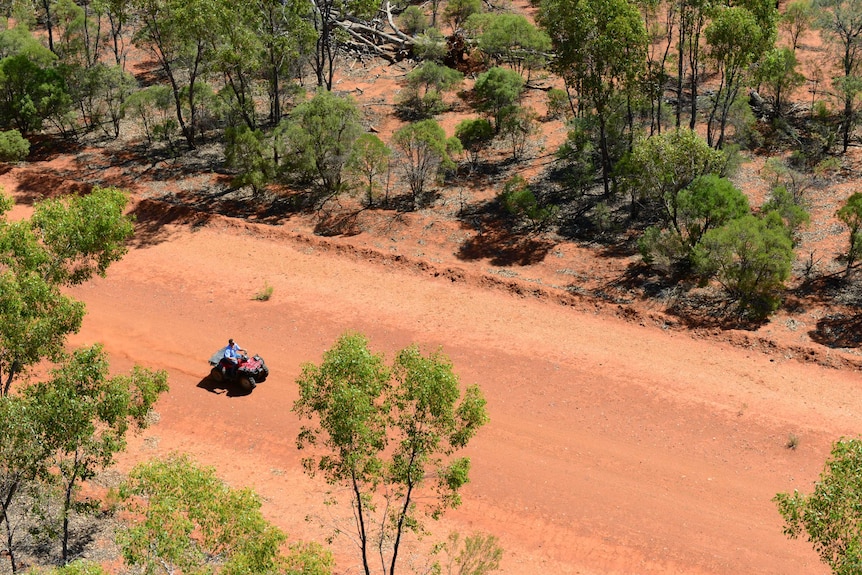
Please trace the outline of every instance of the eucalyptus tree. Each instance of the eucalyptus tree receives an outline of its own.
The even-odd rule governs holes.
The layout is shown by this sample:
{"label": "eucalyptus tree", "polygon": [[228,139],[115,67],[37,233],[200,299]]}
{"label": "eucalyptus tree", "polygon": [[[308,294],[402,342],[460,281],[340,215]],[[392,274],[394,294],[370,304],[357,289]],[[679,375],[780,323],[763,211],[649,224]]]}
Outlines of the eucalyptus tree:
{"label": "eucalyptus tree", "polygon": [[437,519],[447,510],[457,507],[461,500],[460,491],[469,479],[470,459],[458,455],[488,420],[483,396],[477,386],[462,387],[450,361],[439,351],[424,356],[415,344],[398,352],[390,367],[383,356],[369,351],[367,339],[360,334],[344,334],[324,355],[321,364],[305,364],[298,379],[299,395],[293,409],[303,422],[297,440],[298,448],[312,448],[303,462],[307,474],[321,476],[328,484],[346,488],[352,509],[353,530],[364,574],[396,575],[408,533],[423,533],[423,517]]}
{"label": "eucalyptus tree", "polygon": [[[61,288],[80,284],[96,274],[104,275],[109,265],[126,253],[126,242],[133,230],[131,221],[123,212],[127,202],[126,194],[114,188],[96,189],[88,195],[64,199],[46,200],[37,204],[30,220],[9,221],[4,217],[0,221],[0,305],[0,371],[4,380],[0,384],[0,395],[7,395],[15,378],[24,370],[44,360],[58,360],[62,358],[67,336],[80,330],[84,312],[83,304],[66,295]],[[0,218],[13,206],[8,197],[0,195]]]}
{"label": "eucalyptus tree", "polygon": [[853,575],[859,572],[859,567],[862,562],[862,525],[858,519],[862,500],[862,440],[855,438],[842,438],[833,444],[831,452],[818,481],[814,484],[812,492],[807,494],[795,490],[791,493],[778,493],[773,499],[784,522],[784,534],[794,540],[804,534],[823,563],[827,564],[834,575]]}
{"label": "eucalyptus tree", "polygon": [[198,97],[201,92],[200,87],[210,72],[213,35],[219,32],[219,18],[233,6],[244,3],[232,3],[221,0],[132,0],[139,25],[135,39],[140,46],[150,51],[158,63],[171,88],[178,125],[188,146],[193,149],[196,145],[200,107]]}
{"label": "eucalyptus tree", "polygon": [[503,13],[499,14],[490,14],[478,39],[478,48],[497,66],[505,65],[522,75],[529,83],[531,71],[543,68],[547,64],[551,47],[550,39],[544,31],[537,28],[522,14]]}
{"label": "eucalyptus tree", "polygon": [[717,10],[712,20],[705,30],[709,58],[715,66],[719,81],[718,87],[711,99],[707,123],[707,140],[710,145],[720,149],[724,143],[727,120],[730,110],[749,71],[749,66],[757,60],[763,51],[763,32],[754,15],[745,8],[737,7],[723,7]]}
{"label": "eucalyptus tree", "polygon": [[615,159],[611,157],[608,136],[608,120],[615,112],[614,107],[621,101],[628,109],[630,139],[632,126],[631,101],[638,91],[645,68],[647,36],[641,16],[636,7],[627,0],[543,0],[538,20],[549,35],[556,55],[551,67],[564,79],[569,90],[578,101],[578,108],[596,115],[598,127],[598,145],[601,156],[601,174],[605,195],[609,194]]}
{"label": "eucalyptus tree", "polygon": [[365,193],[365,201],[367,206],[373,206],[377,187],[376,180],[381,176],[389,171],[392,151],[384,142],[374,134],[368,133],[359,136],[355,142],[347,167],[348,171],[361,180]]}
{"label": "eucalyptus tree", "polygon": [[359,108],[351,97],[343,97],[325,90],[319,90],[313,98],[297,106],[280,124],[277,136],[283,146],[280,170],[289,177],[296,176],[317,186],[323,199],[329,199],[345,190],[344,170],[351,156],[354,144],[362,131]]}
{"label": "eucalyptus tree", "polygon": [[686,72],[689,74],[690,108],[689,129],[694,129],[697,120],[698,106],[698,89],[701,71],[702,39],[704,29],[714,5],[714,0],[674,0],[679,2],[679,28],[677,58],[677,90],[676,127],[680,128],[683,105],[683,94]]}
{"label": "eucalyptus tree", "polygon": [[779,26],[786,34],[790,41],[790,49],[795,52],[798,46],[801,35],[809,29],[813,23],[813,5],[811,0],[793,0],[787,4],[779,22]]}
{"label": "eucalyptus tree", "polygon": [[862,92],[862,0],[815,0],[815,22],[823,37],[837,53],[839,75],[833,79],[833,85],[843,106],[841,124],[843,151],[846,152],[849,146],[851,134],[858,120],[859,97]]}
{"label": "eucalyptus tree", "polygon": [[665,224],[679,229],[678,212],[678,194],[700,177],[712,174],[724,175],[727,159],[722,151],[711,148],[706,141],[694,131],[683,128],[638,140],[622,166],[625,188],[631,193],[633,214],[640,203],[658,204],[661,208]]}
{"label": "eucalyptus tree", "polygon": [[127,34],[127,27],[133,15],[131,10],[133,0],[92,0],[90,4],[96,16],[107,21],[106,41],[110,44],[110,48],[113,55],[115,64],[124,70],[128,53],[128,46],[126,42]]}
{"label": "eucalyptus tree", "polygon": [[672,0],[639,0],[638,5],[642,13],[648,38],[645,80],[645,93],[649,97],[650,115],[650,134],[662,132],[663,116],[662,106],[665,99],[665,88],[669,78],[667,71],[667,62],[676,36],[678,23],[678,4]]}
{"label": "eucalyptus tree", "polygon": [[293,77],[302,74],[302,55],[312,52],[316,42],[316,34],[311,22],[311,6],[306,0],[255,0],[262,18],[255,21],[259,27],[257,32],[264,45],[264,61],[262,70],[267,80],[267,90],[269,98],[269,125],[276,125],[281,121],[286,97],[289,91],[287,84]]}
{"label": "eucalyptus tree", "polygon": [[129,375],[109,377],[107,356],[100,345],[75,350],[69,358],[53,371],[51,378],[26,387],[22,393],[28,398],[39,427],[41,440],[48,452],[51,473],[58,483],[62,494],[61,515],[61,550],[63,563],[69,560],[70,519],[74,511],[93,511],[94,501],[80,498],[80,483],[92,479],[98,473],[114,463],[116,455],[125,450],[127,433],[133,428],[140,429],[147,427],[150,410],[160,395],[168,390],[166,371],[155,372],[136,366]]}
{"label": "eucalyptus tree", "polygon": [[737,306],[740,313],[758,318],[765,317],[780,305],[784,282],[789,278],[794,255],[791,235],[776,212],[769,212],[762,219],[750,214],[732,220],[723,226],[711,230],[704,234],[694,252],[695,266],[699,273],[716,279]]}
{"label": "eucalyptus tree", "polygon": [[848,249],[846,255],[846,273],[850,270],[859,259],[862,254],[862,193],[856,192],[847,199],[842,207],[836,212],[836,216],[849,228],[849,234]]}
{"label": "eucalyptus tree", "polygon": [[161,573],[262,574],[285,574],[330,575],[332,568],[332,555],[318,544],[297,542],[284,549],[287,536],[262,515],[262,499],[250,489],[231,487],[218,477],[213,468],[201,466],[187,456],[174,454],[162,460],[143,462],[132,469],[119,491],[126,508],[137,519],[120,529],[117,537],[126,564],[151,574]]}
{"label": "eucalyptus tree", "polygon": [[797,70],[798,62],[794,51],[790,48],[785,47],[781,48],[777,47],[763,55],[756,70],[756,79],[765,91],[772,99],[773,115],[781,116],[786,98],[797,88],[803,85],[805,81],[805,76]]}
{"label": "eucalyptus tree", "polygon": [[444,129],[433,119],[427,119],[400,127],[393,135],[392,144],[401,156],[401,170],[411,191],[414,209],[425,205],[425,186],[430,179],[436,177],[443,169],[456,167],[450,156],[463,150],[460,140],[455,137],[447,138]]}
{"label": "eucalyptus tree", "polygon": [[37,420],[33,416],[34,410],[29,399],[21,396],[0,395],[0,525],[3,529],[3,537],[6,555],[13,575],[18,569],[16,543],[21,527],[13,511],[22,508],[25,504],[20,502],[35,489],[37,482],[48,475],[50,462],[49,451],[41,440],[42,436]]}
{"label": "eucalyptus tree", "polygon": [[503,113],[505,109],[516,104],[519,100],[524,89],[524,81],[521,75],[513,70],[500,67],[495,67],[479,75],[474,85],[474,91],[476,98],[476,108],[480,111],[487,113],[494,121],[494,129],[496,133],[500,132]]}
{"label": "eucalyptus tree", "polygon": [[317,87],[324,87],[328,90],[332,89],[335,70],[335,64],[341,48],[340,38],[346,33],[340,27],[341,20],[350,18],[367,19],[374,15],[381,7],[381,0],[308,0],[311,4],[311,18],[316,34],[316,38],[312,64],[317,78]]}

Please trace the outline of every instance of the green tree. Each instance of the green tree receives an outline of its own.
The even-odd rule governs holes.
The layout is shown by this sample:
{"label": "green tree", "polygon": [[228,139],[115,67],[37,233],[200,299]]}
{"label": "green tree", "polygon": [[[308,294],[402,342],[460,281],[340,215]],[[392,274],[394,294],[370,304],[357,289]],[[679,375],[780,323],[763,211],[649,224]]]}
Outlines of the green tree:
{"label": "green tree", "polygon": [[152,144],[154,140],[165,139],[170,143],[171,134],[177,129],[176,121],[171,111],[173,107],[172,94],[169,86],[159,85],[153,85],[134,92],[128,96],[121,109],[123,115],[129,115],[140,121],[140,125],[143,129],[148,143]]}
{"label": "green tree", "polygon": [[499,132],[501,125],[502,113],[504,109],[517,103],[524,88],[524,81],[521,75],[515,71],[499,67],[495,67],[479,75],[474,86],[478,111],[487,113],[494,121],[495,132]]}
{"label": "green tree", "polygon": [[369,133],[360,135],[355,142],[351,156],[347,166],[350,171],[362,179],[366,197],[366,203],[369,207],[374,204],[376,181],[381,175],[388,172],[392,150],[375,135]]}
{"label": "green tree", "polygon": [[712,98],[707,124],[707,140],[710,145],[719,149],[723,147],[728,116],[748,71],[750,65],[757,60],[763,50],[763,35],[761,27],[753,14],[744,8],[738,7],[722,7],[716,11],[711,22],[705,29],[709,58],[714,63],[719,79],[718,88]]}
{"label": "green tree", "polygon": [[425,119],[447,110],[442,98],[442,93],[456,89],[463,79],[463,73],[432,61],[425,61],[409,72],[406,77],[407,86],[399,96],[397,107],[400,113],[410,119]]}
{"label": "green tree", "polygon": [[790,233],[795,245],[797,244],[797,233],[800,228],[809,223],[810,219],[810,215],[800,198],[791,193],[785,185],[778,185],[772,189],[767,200],[761,207],[761,213],[776,212],[782,220]]}
{"label": "green tree", "polygon": [[193,149],[196,145],[201,103],[198,98],[200,94],[200,84],[204,83],[211,58],[210,50],[213,36],[219,31],[217,17],[231,4],[220,0],[132,0],[139,25],[135,37],[136,43],[154,56],[170,86],[177,122],[188,146]]}
{"label": "green tree", "polygon": [[0,395],[0,524],[4,531],[5,550],[8,557],[12,574],[16,573],[18,568],[15,542],[18,528],[12,512],[18,501],[28,495],[35,485],[37,481],[47,476],[50,459],[48,449],[41,440],[42,434],[29,399],[21,396]]}
{"label": "green tree", "polygon": [[471,15],[480,13],[482,10],[482,4],[481,0],[448,0],[444,13],[444,18],[450,25],[453,31],[457,30],[462,27],[465,22]]}
{"label": "green tree", "polygon": [[[268,121],[270,125],[278,125],[282,118],[289,95],[296,91],[295,77],[301,75],[303,64],[314,49],[318,37],[311,21],[309,3],[304,0],[286,0],[282,2],[273,2],[269,0],[254,0],[253,6],[243,13],[249,16],[246,25],[259,39],[263,49],[259,62],[232,62],[249,71],[248,75],[235,74],[237,86],[240,90],[252,89],[252,100],[246,99],[249,104],[253,102],[254,90],[261,90],[257,83],[250,86],[241,78],[249,76],[254,80],[254,69],[265,81],[269,104],[269,114]],[[225,22],[230,27],[230,22],[228,18]]]}
{"label": "green tree", "polygon": [[284,573],[289,565],[295,567],[289,572],[325,575],[331,572],[332,561],[328,553],[316,546],[294,546],[289,556],[281,555],[280,548],[287,537],[262,516],[260,499],[252,490],[231,488],[216,476],[214,469],[200,466],[186,456],[173,454],[164,461],[149,461],[136,466],[119,490],[128,510],[143,519],[125,527],[117,536],[126,563],[131,566],[140,566],[148,573],[219,573],[225,575],[237,575],[245,573]]}
{"label": "green tree", "polygon": [[797,48],[800,36],[812,26],[814,14],[813,6],[811,0],[793,0],[787,4],[783,13],[780,18],[779,26],[786,34],[789,38],[791,43],[790,48],[795,54]]}
{"label": "green tree", "polygon": [[344,191],[343,170],[352,152],[355,141],[362,131],[359,109],[352,98],[339,96],[331,92],[319,90],[312,99],[297,106],[281,124],[280,131],[284,146],[282,169],[295,171],[298,175],[317,184],[326,200]]}
{"label": "green tree", "polygon": [[551,48],[551,40],[545,32],[537,28],[522,14],[502,13],[491,15],[478,39],[478,47],[497,66],[506,65],[522,75],[526,75],[528,82],[532,71],[545,67]]}
{"label": "green tree", "polygon": [[407,533],[422,533],[422,517],[438,518],[444,511],[459,506],[461,488],[469,479],[469,459],[456,456],[487,421],[485,401],[477,387],[471,386],[462,391],[450,361],[440,352],[424,356],[415,345],[398,352],[390,368],[382,356],[370,352],[366,338],[358,334],[345,334],[326,352],[320,365],[305,364],[298,379],[299,397],[293,409],[305,423],[296,440],[300,448],[313,447],[315,454],[304,459],[305,469],[312,475],[320,473],[329,484],[348,488],[364,573],[379,572],[384,575],[394,575]]}
{"label": "green tree", "polygon": [[447,139],[443,129],[433,118],[406,125],[396,131],[393,135],[392,141],[394,146],[400,153],[403,159],[400,165],[409,187],[412,195],[414,209],[424,205],[426,183],[431,177],[435,176],[444,168],[454,167],[450,154],[454,148],[460,149],[461,145],[457,138]]}
{"label": "green tree", "polygon": [[68,562],[69,521],[73,512],[86,512],[95,508],[91,500],[79,499],[80,483],[91,479],[114,463],[116,454],[125,450],[127,434],[131,427],[142,429],[148,426],[147,416],[160,395],[168,390],[166,371],[154,372],[137,366],[129,376],[108,377],[108,360],[101,346],[97,346],[76,350],[67,361],[55,369],[50,379],[27,387],[22,391],[30,400],[42,431],[41,438],[45,447],[52,453],[51,466],[62,491],[61,519],[62,523],[62,560]]}
{"label": "green tree", "polygon": [[837,211],[836,215],[849,229],[849,241],[848,250],[846,256],[846,272],[851,269],[862,253],[862,193],[856,192],[848,198],[843,206]]}
{"label": "green tree", "polygon": [[693,252],[704,235],[711,230],[722,226],[732,220],[750,213],[747,197],[728,180],[713,174],[698,177],[688,186],[679,192],[676,197],[676,217],[669,222],[669,227],[653,226],[647,229],[639,240],[639,248],[644,259],[649,264],[668,269],[676,265],[681,265],[684,271],[689,272]]}
{"label": "green tree", "polygon": [[0,162],[15,162],[23,160],[29,155],[30,147],[29,141],[23,137],[19,131],[15,130],[0,132]]}
{"label": "green tree", "polygon": [[494,136],[494,131],[492,125],[487,119],[481,118],[476,118],[472,119],[466,119],[462,121],[456,126],[455,135],[460,141],[463,147],[469,154],[471,166],[475,167],[478,163],[480,153],[489,146]]}
{"label": "green tree", "polygon": [[[96,274],[104,275],[109,265],[126,254],[126,242],[133,230],[131,220],[123,214],[127,201],[126,193],[114,188],[96,188],[89,195],[39,202],[30,220],[10,222],[0,218],[0,326],[0,372],[5,378],[0,387],[0,395],[7,395],[14,379],[22,370],[45,359],[60,360],[66,337],[80,328],[85,306],[63,293],[62,287],[80,284]],[[0,217],[12,206],[11,200],[0,194]]]}
{"label": "green tree", "polygon": [[727,159],[723,152],[712,149],[707,142],[693,131],[684,128],[637,140],[623,167],[625,178],[625,185],[631,195],[633,214],[641,202],[660,202],[663,209],[666,224],[678,229],[678,209],[677,198],[678,194],[700,176],[714,173],[724,175]]}
{"label": "green tree", "polygon": [[763,218],[748,215],[732,220],[720,228],[713,229],[703,235],[694,252],[694,263],[698,272],[707,276],[714,277],[736,303],[741,314],[749,313],[758,318],[764,317],[777,308],[780,303],[785,280],[789,277],[794,254],[790,235],[777,215],[773,213]]}
{"label": "green tree", "polygon": [[446,554],[445,560],[438,564],[441,575],[485,575],[499,569],[499,565],[502,558],[503,551],[496,536],[478,533],[462,538],[458,532],[452,532],[440,550]]}
{"label": "green tree", "polygon": [[28,55],[21,54],[0,59],[0,126],[17,129],[24,135],[39,132],[47,119],[60,119],[71,108],[71,100],[66,91],[63,78],[54,65],[43,66],[31,59]]}
{"label": "green tree", "polygon": [[416,5],[409,5],[400,16],[400,22],[406,33],[410,35],[415,35],[423,32],[428,28],[429,24],[428,18],[420,7]]}
{"label": "green tree", "polygon": [[[597,120],[598,142],[601,164],[601,174],[605,195],[609,195],[615,160],[611,155],[608,125],[617,105],[624,105],[629,111],[645,69],[647,36],[641,16],[635,6],[627,0],[543,0],[538,20],[549,35],[556,54],[552,67],[565,81],[570,93],[577,98],[579,108],[595,114]],[[628,113],[629,138],[632,137],[633,117]]]}
{"label": "green tree", "polygon": [[501,109],[499,133],[509,144],[512,154],[512,158],[517,161],[522,158],[531,136],[535,135],[538,117],[533,109],[525,106],[511,106]]}
{"label": "green tree", "polygon": [[722,226],[732,220],[742,217],[750,212],[747,196],[726,179],[713,174],[697,177],[687,188],[679,192],[677,199],[678,208],[677,230],[686,245],[693,249],[700,241],[703,236],[711,230]]}
{"label": "green tree", "polygon": [[262,131],[258,129],[252,130],[245,123],[237,127],[228,127],[225,132],[225,147],[226,165],[231,168],[237,170],[237,174],[232,180],[231,185],[237,187],[250,186],[255,194],[259,194],[273,178],[275,171],[274,160],[268,152],[267,141]]}
{"label": "green tree", "polygon": [[534,229],[541,228],[558,215],[558,208],[554,206],[542,206],[528,185],[528,183],[521,175],[517,174],[509,179],[505,184],[503,189],[498,195],[498,200],[506,211],[515,217],[527,219]]}
{"label": "green tree", "polygon": [[757,79],[765,87],[767,92],[772,98],[773,114],[781,117],[785,97],[791,94],[797,88],[805,83],[805,76],[797,70],[797,60],[794,51],[788,48],[774,48],[764,55],[757,69]]}
{"label": "green tree", "polygon": [[830,457],[827,461],[813,492],[809,496],[796,491],[792,493],[778,493],[773,499],[785,522],[784,534],[794,540],[804,532],[823,563],[829,566],[835,575],[853,575],[858,573],[862,562],[862,479],[862,440],[850,438],[843,438],[833,445]]}
{"label": "green tree", "polygon": [[838,59],[840,76],[834,78],[833,82],[843,106],[841,128],[844,153],[848,150],[851,134],[858,120],[858,97],[862,92],[862,75],[859,70],[862,65],[862,0],[815,0],[815,22],[825,40],[836,48]]}

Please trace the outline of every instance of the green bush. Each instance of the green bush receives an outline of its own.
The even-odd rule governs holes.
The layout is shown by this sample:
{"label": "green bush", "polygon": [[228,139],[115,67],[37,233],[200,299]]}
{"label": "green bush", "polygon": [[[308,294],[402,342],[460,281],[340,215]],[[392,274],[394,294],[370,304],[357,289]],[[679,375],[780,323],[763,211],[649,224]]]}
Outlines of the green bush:
{"label": "green bush", "polygon": [[479,75],[474,86],[477,103],[477,108],[480,112],[484,112],[494,119],[495,131],[499,132],[503,113],[505,109],[517,103],[524,88],[524,81],[521,75],[512,70],[495,67]]}
{"label": "green bush", "polygon": [[498,195],[498,199],[505,210],[513,216],[526,218],[535,227],[540,227],[547,223],[558,214],[558,208],[554,206],[541,206],[535,195],[529,187],[526,180],[521,175],[515,175],[507,181],[503,189]]}
{"label": "green bush", "polygon": [[694,252],[694,262],[697,270],[708,277],[715,277],[737,305],[740,312],[760,318],[765,317],[780,305],[784,281],[789,277],[794,254],[790,236],[781,220],[774,211],[763,218],[748,215],[731,221],[722,227],[711,230],[704,235]]}
{"label": "green bush", "polygon": [[447,55],[448,49],[446,38],[440,31],[435,28],[429,28],[423,33],[418,35],[415,40],[413,47],[413,52],[416,57],[421,60],[429,60],[439,62],[443,60]]}
{"label": "green bush", "polygon": [[414,35],[424,32],[428,27],[428,18],[419,6],[413,5],[409,5],[401,15],[400,20],[402,26],[407,34]]}
{"label": "green bush", "polygon": [[568,95],[564,89],[552,88],[547,93],[547,113],[546,118],[549,120],[559,119],[560,120],[566,120],[571,113],[571,108]]}
{"label": "green bush", "polygon": [[0,162],[15,162],[23,160],[29,155],[30,148],[30,144],[28,140],[24,138],[18,130],[9,130],[11,131],[0,132]]}
{"label": "green bush", "polygon": [[489,120],[482,118],[465,119],[456,126],[455,135],[461,142],[464,149],[469,153],[471,165],[475,166],[478,162],[480,152],[490,144],[494,136],[494,131]]}
{"label": "green bush", "polygon": [[443,92],[454,90],[463,81],[463,74],[458,71],[432,61],[425,61],[407,74],[407,86],[398,98],[397,109],[401,115],[411,120],[426,119],[447,109],[442,97]]}

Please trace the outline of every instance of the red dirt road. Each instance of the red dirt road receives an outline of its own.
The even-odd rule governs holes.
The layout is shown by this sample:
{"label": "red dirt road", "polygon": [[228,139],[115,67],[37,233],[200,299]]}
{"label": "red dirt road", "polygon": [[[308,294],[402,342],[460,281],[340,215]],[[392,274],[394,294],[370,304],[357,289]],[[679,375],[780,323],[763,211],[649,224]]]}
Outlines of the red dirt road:
{"label": "red dirt road", "polygon": [[[811,490],[834,439],[860,433],[859,373],[822,368],[575,309],[376,262],[341,256],[315,240],[297,241],[265,230],[218,220],[197,228],[165,226],[147,245],[136,247],[103,278],[73,291],[87,303],[88,315],[73,344],[104,343],[116,370],[125,371],[134,363],[169,370],[171,391],[158,405],[160,422],[135,439],[121,466],[179,449],[216,468],[233,486],[251,486],[265,498],[264,514],[295,538],[322,540],[322,532],[303,518],[323,512],[324,486],[303,476],[294,442],[299,423],[290,410],[296,396],[295,379],[303,362],[317,361],[346,329],[367,334],[373,348],[388,354],[415,342],[427,350],[442,346],[464,383],[478,383],[487,397],[491,420],[468,448],[474,466],[462,507],[431,526],[436,533],[485,531],[498,535],[505,550],[502,574],[826,574],[807,542],[786,540],[772,498],[779,490]],[[229,337],[266,358],[272,377],[249,395],[233,397],[210,391],[200,383],[209,370],[205,359]],[[338,573],[359,573],[344,548],[339,548]],[[251,298],[266,282],[275,289],[271,301],[258,303]],[[798,450],[785,448],[790,433],[799,436]]]}

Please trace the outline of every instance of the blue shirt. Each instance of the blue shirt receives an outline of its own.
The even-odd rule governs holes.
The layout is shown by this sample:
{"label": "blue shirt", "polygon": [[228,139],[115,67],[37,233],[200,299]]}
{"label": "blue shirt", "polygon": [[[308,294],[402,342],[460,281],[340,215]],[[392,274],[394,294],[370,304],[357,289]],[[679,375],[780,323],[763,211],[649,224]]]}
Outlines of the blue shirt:
{"label": "blue shirt", "polygon": [[225,347],[224,352],[224,357],[230,360],[235,361],[240,357],[239,350],[240,348],[236,342]]}

